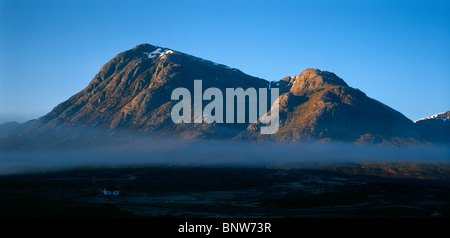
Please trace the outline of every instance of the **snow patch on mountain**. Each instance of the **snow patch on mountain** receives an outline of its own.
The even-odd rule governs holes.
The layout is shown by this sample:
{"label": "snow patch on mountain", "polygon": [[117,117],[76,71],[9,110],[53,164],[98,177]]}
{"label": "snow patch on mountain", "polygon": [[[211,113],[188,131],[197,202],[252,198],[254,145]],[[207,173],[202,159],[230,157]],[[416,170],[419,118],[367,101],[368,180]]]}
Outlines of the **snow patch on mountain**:
{"label": "snow patch on mountain", "polygon": [[151,52],[143,52],[143,54],[145,54],[149,57],[147,58],[152,58],[156,56],[162,57],[166,55],[167,54],[171,54],[175,52],[173,51],[168,49],[164,50],[162,48],[157,48],[155,51]]}
{"label": "snow patch on mountain", "polygon": [[450,122],[450,117],[445,114],[448,112],[441,112],[443,113],[439,113],[428,117],[422,118],[418,120],[414,121],[415,123],[419,121],[425,120],[429,120],[431,119],[447,121],[448,119]]}

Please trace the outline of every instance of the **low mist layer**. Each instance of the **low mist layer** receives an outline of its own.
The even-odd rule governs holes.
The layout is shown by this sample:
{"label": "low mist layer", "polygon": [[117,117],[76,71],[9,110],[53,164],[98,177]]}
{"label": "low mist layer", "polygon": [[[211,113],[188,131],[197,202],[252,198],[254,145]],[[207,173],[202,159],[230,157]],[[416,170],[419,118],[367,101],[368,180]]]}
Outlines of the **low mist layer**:
{"label": "low mist layer", "polygon": [[174,165],[232,167],[315,167],[328,164],[381,161],[386,162],[450,162],[450,149],[446,146],[425,146],[393,147],[331,143],[326,144],[308,143],[258,143],[227,141],[206,141],[188,142],[169,140],[160,140],[158,141],[143,141],[117,147],[104,147],[95,149],[75,150],[41,151],[11,152],[0,152],[0,175],[21,173],[51,171],[76,167],[103,166],[101,167],[159,165]]}

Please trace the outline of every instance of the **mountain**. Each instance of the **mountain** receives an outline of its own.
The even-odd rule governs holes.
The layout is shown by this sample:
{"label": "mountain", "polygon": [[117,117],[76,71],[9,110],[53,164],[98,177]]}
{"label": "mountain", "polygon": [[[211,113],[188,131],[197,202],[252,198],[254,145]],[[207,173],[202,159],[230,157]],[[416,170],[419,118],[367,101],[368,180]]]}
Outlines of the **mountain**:
{"label": "mountain", "polygon": [[[414,143],[418,142],[417,135],[414,130],[414,123],[399,112],[369,97],[358,89],[351,88],[340,78],[333,73],[316,69],[307,69],[297,76],[283,78],[280,83],[289,89],[280,96],[279,104],[280,118],[280,128],[277,134],[271,136],[275,140],[283,140],[294,141],[316,139],[327,141],[351,141],[361,143],[376,143],[397,144]],[[250,131],[259,127],[258,123],[250,126]],[[262,138],[254,132],[248,133],[251,137],[255,136]]]}
{"label": "mountain", "polygon": [[247,75],[240,71],[229,67],[172,50],[147,44],[137,45],[132,49],[119,54],[102,67],[98,73],[86,88],[55,108],[37,122],[51,126],[76,126],[101,128],[109,130],[124,129],[147,133],[161,130],[165,133],[169,133],[175,130],[190,131],[194,133],[207,133],[217,134],[215,130],[210,132],[211,126],[207,124],[199,125],[193,124],[188,127],[184,125],[178,125],[173,123],[170,116],[171,108],[176,102],[171,100],[171,93],[175,88],[183,87],[193,91],[193,80],[202,79],[203,88],[215,87],[220,89],[241,87],[243,88],[254,87],[258,88],[267,86],[268,81]]}
{"label": "mountain", "polygon": [[417,120],[415,123],[416,127],[419,132],[420,136],[426,140],[437,143],[450,143],[450,111],[437,114]]}
{"label": "mountain", "polygon": [[420,119],[414,122],[416,123],[421,121],[430,120],[435,121],[433,120],[438,120],[445,121],[450,120],[450,111],[446,111],[448,112],[444,112],[440,113],[427,117]]}
{"label": "mountain", "polygon": [[233,138],[246,128],[246,124],[174,124],[171,118],[171,109],[176,102],[171,99],[171,93],[175,88],[183,87],[193,91],[193,83],[195,79],[202,79],[203,88],[216,87],[225,92],[225,88],[250,87],[263,88],[268,86],[268,81],[245,74],[239,70],[163,47],[159,47],[148,44],[142,44],[117,55],[104,65],[85,88],[57,106],[47,114],[29,124],[18,133],[0,142],[1,148],[22,148],[24,144],[40,148],[44,147],[49,148],[63,146],[89,146],[98,142],[107,143],[118,143],[132,136],[157,136],[191,138]]}
{"label": "mountain", "polygon": [[6,136],[19,132],[17,131],[21,124],[17,122],[3,122],[5,123],[0,123],[0,138],[4,137],[8,137]]}
{"label": "mountain", "polygon": [[[276,82],[272,82],[245,74],[239,70],[170,49],[146,44],[142,44],[117,55],[103,66],[88,85],[81,91],[55,107],[52,111],[40,118],[20,126],[20,131],[6,137],[0,137],[0,148],[16,148],[28,143],[38,147],[50,147],[70,145],[90,145],[102,141],[123,142],[134,136],[200,138],[287,141],[319,140],[324,141],[346,141],[360,143],[379,143],[399,145],[420,142],[414,123],[397,111],[369,97],[358,89],[354,89],[333,73],[316,69],[306,69],[297,76],[286,77]],[[280,122],[278,132],[272,135],[262,135],[259,130],[265,125],[261,121],[240,123],[173,123],[171,116],[172,107],[178,102],[171,99],[171,94],[174,89],[181,87],[193,92],[195,79],[201,79],[203,90],[213,87],[225,92],[227,88],[267,88],[270,101],[270,93],[275,88],[279,88],[279,116]]]}

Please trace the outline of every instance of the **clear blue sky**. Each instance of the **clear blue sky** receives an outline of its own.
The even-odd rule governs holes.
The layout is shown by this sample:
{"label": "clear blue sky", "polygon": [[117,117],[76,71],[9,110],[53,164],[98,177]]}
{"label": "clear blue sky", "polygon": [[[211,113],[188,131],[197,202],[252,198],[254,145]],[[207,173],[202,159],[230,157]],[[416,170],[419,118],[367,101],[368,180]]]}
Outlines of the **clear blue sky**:
{"label": "clear blue sky", "polygon": [[0,0],[0,122],[15,120],[21,122],[44,115],[57,105],[84,88],[99,70],[101,66],[114,56],[141,43],[148,43],[170,48],[237,68],[248,74],[270,80],[278,80],[285,76],[298,75],[302,70],[311,67],[334,72],[353,87],[399,111],[414,120],[450,109],[450,1],[377,0],[369,1],[352,0],[268,1],[252,1],[236,0],[174,1],[168,0],[154,1],[20,0]]}

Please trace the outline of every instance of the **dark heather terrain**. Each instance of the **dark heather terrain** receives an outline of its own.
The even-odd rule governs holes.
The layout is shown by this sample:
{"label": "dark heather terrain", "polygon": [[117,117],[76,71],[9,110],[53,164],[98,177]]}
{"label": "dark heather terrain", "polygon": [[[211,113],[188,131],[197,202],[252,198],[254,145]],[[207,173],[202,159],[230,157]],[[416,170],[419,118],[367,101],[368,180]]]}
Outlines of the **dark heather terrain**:
{"label": "dark heather terrain", "polygon": [[[356,218],[448,218],[450,214],[450,164],[444,163],[370,162],[372,163],[331,164],[305,168],[246,168],[191,166],[146,166],[105,168],[100,167],[78,168],[58,171],[4,176],[0,177],[0,217],[5,218]],[[120,187],[120,196],[104,196],[101,191],[104,187]]]}

